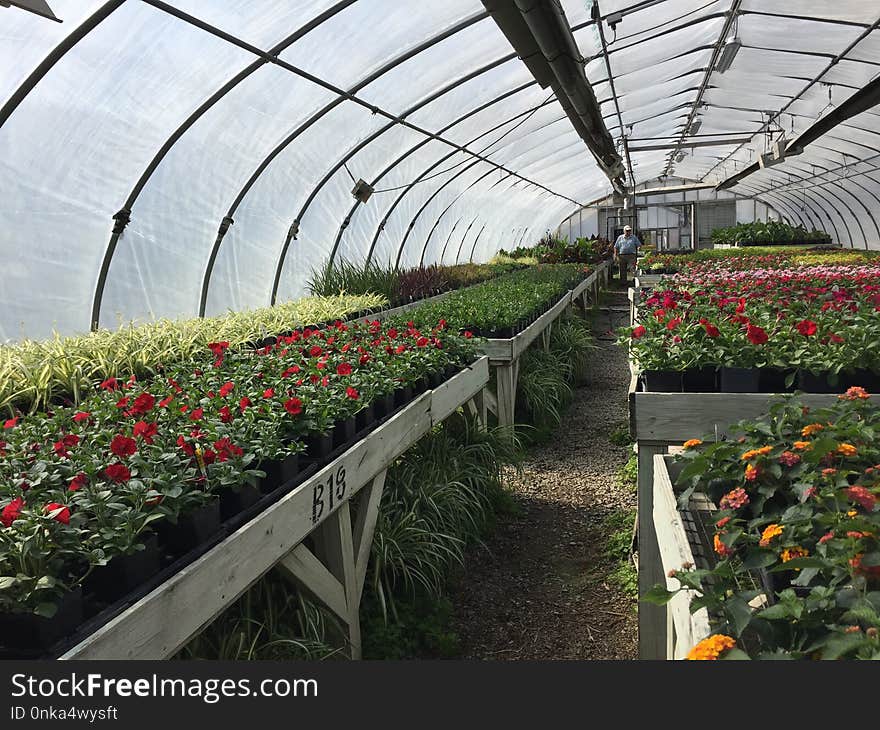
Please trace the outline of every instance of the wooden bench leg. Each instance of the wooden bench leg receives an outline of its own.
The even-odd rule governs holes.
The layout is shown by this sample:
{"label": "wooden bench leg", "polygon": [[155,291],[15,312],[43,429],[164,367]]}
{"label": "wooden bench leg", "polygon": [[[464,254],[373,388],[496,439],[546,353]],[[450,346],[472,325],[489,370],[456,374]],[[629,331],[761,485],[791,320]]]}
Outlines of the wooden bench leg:
{"label": "wooden bench leg", "polygon": [[312,533],[315,541],[315,553],[301,543],[280,561],[279,566],[299,585],[333,612],[346,626],[350,658],[361,659],[362,649],[359,609],[370,556],[370,551],[387,471],[383,471],[358,493],[354,524],[352,524],[351,501],[344,503]]}

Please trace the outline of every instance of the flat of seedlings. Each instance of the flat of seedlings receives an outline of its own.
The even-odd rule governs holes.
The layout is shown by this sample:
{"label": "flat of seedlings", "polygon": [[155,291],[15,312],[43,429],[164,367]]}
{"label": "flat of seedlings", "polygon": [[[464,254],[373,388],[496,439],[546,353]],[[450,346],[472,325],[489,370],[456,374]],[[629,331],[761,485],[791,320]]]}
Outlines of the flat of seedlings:
{"label": "flat of seedlings", "polygon": [[637,655],[637,618],[634,599],[610,576],[622,561],[608,554],[608,517],[635,509],[635,493],[621,483],[618,474],[631,453],[628,446],[615,445],[609,437],[627,418],[628,367],[625,352],[612,342],[598,339],[626,322],[628,308],[617,309],[627,299],[621,291],[605,295],[612,307],[600,310],[593,326],[599,348],[592,357],[589,382],[575,391],[574,400],[552,442],[530,450],[522,475],[510,481],[521,514],[503,520],[484,545],[473,548],[467,556],[464,573],[451,598],[455,607],[454,630],[459,634],[466,659],[635,659]]}

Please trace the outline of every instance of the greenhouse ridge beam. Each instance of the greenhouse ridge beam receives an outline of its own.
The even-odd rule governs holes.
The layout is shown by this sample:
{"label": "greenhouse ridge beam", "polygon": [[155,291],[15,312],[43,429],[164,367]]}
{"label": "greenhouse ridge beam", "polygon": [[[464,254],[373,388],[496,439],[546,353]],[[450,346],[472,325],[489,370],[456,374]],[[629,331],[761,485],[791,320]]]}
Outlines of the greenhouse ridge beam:
{"label": "greenhouse ridge beam", "polygon": [[717,42],[713,48],[713,52],[702,82],[687,119],[683,127],[676,147],[670,152],[664,174],[668,175],[675,159],[701,107],[704,95],[709,86],[710,80],[722,51],[722,47],[725,41],[729,36],[732,28],[737,19],[742,0],[734,0],[723,25],[721,33]]}
{"label": "greenhouse ridge beam", "polygon": [[[620,179],[622,164],[610,134],[602,119],[601,111],[593,90],[584,73],[581,57],[570,26],[559,3],[551,0],[482,0],[503,33],[542,88],[551,87],[568,115],[575,130],[582,139],[615,189],[622,192],[623,186]],[[594,7],[593,23],[599,20]]]}

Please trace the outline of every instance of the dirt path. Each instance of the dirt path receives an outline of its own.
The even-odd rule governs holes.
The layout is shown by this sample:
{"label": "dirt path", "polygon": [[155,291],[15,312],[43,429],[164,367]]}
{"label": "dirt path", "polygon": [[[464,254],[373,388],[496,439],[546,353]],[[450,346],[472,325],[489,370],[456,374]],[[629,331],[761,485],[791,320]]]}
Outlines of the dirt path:
{"label": "dirt path", "polygon": [[453,628],[461,638],[464,657],[482,659],[620,659],[637,658],[637,623],[633,599],[610,574],[620,563],[606,555],[610,519],[622,520],[635,506],[635,493],[620,484],[618,474],[630,455],[626,447],[612,444],[608,436],[627,419],[626,390],[630,379],[624,351],[616,346],[609,331],[625,323],[626,294],[616,291],[607,297],[593,328],[600,348],[592,358],[591,381],[576,391],[574,401],[552,443],[531,450],[522,475],[513,481],[514,495],[522,514],[504,521],[485,544],[469,553],[463,576],[451,597],[455,610]]}

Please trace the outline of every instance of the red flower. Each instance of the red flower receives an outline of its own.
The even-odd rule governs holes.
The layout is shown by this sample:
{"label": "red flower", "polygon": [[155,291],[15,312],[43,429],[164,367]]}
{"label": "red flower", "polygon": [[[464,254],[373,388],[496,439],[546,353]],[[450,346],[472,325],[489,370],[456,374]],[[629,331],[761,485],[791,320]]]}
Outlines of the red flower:
{"label": "red flower", "polygon": [[352,371],[352,367],[349,363],[343,362],[338,365],[336,369],[337,374],[341,376],[346,376],[351,375]]}
{"label": "red flower", "polygon": [[355,400],[359,399],[359,392],[354,388],[349,386],[346,390],[346,394],[348,398]]}
{"label": "red flower", "polygon": [[115,390],[119,387],[118,380],[114,377],[110,377],[102,382],[99,388],[110,391]]}
{"label": "red flower", "polygon": [[202,452],[202,460],[205,465],[209,465],[214,463],[217,459],[217,454],[213,450],[209,448],[205,448]]}
{"label": "red flower", "polygon": [[174,397],[173,396],[169,396],[159,401],[158,406],[161,408],[167,408],[169,404],[173,401]]}
{"label": "red flower", "polygon": [[144,392],[135,399],[131,407],[127,413],[127,415],[140,415],[148,413],[152,409],[155,404],[155,397],[150,394],[151,393]]}
{"label": "red flower", "polygon": [[189,420],[194,421],[198,421],[203,417],[204,413],[204,408],[198,408],[193,410],[189,417]]}
{"label": "red flower", "polygon": [[228,406],[223,406],[219,411],[220,418],[223,423],[228,423],[232,421],[233,417],[231,412]]}
{"label": "red flower", "polygon": [[660,322],[664,320],[666,316],[666,311],[663,309],[658,309],[653,312],[653,315],[658,322]]}
{"label": "red flower", "polygon": [[17,497],[4,507],[0,516],[0,521],[6,528],[10,527],[14,521],[20,517],[24,504],[23,497]]}
{"label": "red flower", "polygon": [[66,458],[69,454],[68,449],[72,448],[78,445],[80,440],[79,437],[74,434],[67,434],[60,440],[54,443],[53,446],[55,453],[62,458]]}
{"label": "red flower", "polygon": [[760,327],[750,323],[747,326],[746,336],[752,344],[757,345],[763,344],[767,342],[769,338],[765,330]]}
{"label": "red flower", "polygon": [[175,392],[179,394],[184,390],[182,388],[173,378],[169,377],[168,380],[169,385],[171,385]]}
{"label": "red flower", "polygon": [[132,438],[119,434],[117,434],[112,440],[110,446],[111,452],[118,457],[122,458],[133,455],[137,449],[136,441]]}
{"label": "red flower", "polygon": [[105,468],[104,472],[107,478],[115,482],[120,483],[128,481],[131,477],[131,472],[125,465],[118,463],[114,463]]}
{"label": "red flower", "polygon": [[287,412],[292,416],[299,415],[302,411],[302,401],[298,398],[294,397],[289,399],[284,403],[284,407]]}
{"label": "red flower", "polygon": [[[463,335],[466,339],[470,339],[474,336],[471,332],[466,330],[463,334]],[[390,330],[389,332],[389,338],[390,336]]]}
{"label": "red flower", "polygon": [[79,423],[88,420],[92,414],[89,412],[77,412],[73,417],[73,421]]}
{"label": "red flower", "polygon": [[220,342],[216,342],[208,343],[207,348],[217,357],[222,356],[224,352],[230,345],[229,341],[222,341]]}
{"label": "red flower", "polygon": [[395,354],[401,354],[405,352],[406,350],[406,346],[404,345],[400,345],[394,350]]}
{"label": "red flower", "polygon": [[194,455],[194,450],[192,446],[186,440],[183,435],[179,435],[176,442],[179,447],[190,457]]}
{"label": "red flower", "polygon": [[157,434],[157,423],[149,423],[142,421],[138,421],[133,428],[133,435],[136,437],[140,436],[147,444],[153,444],[153,439]]}
{"label": "red flower", "polygon": [[69,481],[68,491],[74,492],[77,491],[86,485],[87,481],[87,476],[84,472],[80,472]]}
{"label": "red flower", "polygon": [[645,327],[641,325],[634,327],[631,336],[634,339],[639,339],[645,335],[647,331]]}
{"label": "red flower", "polygon": [[666,323],[666,328],[671,331],[675,329],[681,322],[681,318],[672,318]]}
{"label": "red flower", "polygon": [[323,351],[321,347],[317,345],[315,345],[310,348],[309,353],[311,357],[317,357],[321,355]]}
{"label": "red flower", "polygon": [[69,525],[70,517],[70,509],[64,505],[59,503],[52,502],[45,505],[43,510],[45,514],[50,514],[57,511],[57,513],[52,516],[53,519],[64,525]]}
{"label": "red flower", "polygon": [[424,347],[429,343],[429,339],[426,337],[419,337],[416,342],[417,347]]}
{"label": "red flower", "polygon": [[804,336],[811,336],[815,335],[817,331],[817,327],[816,323],[810,320],[805,319],[797,323],[796,327],[799,333]]}
{"label": "red flower", "polygon": [[233,382],[229,381],[231,382],[227,382],[219,388],[219,393],[220,397],[225,397],[229,395],[235,387]]}
{"label": "red flower", "polygon": [[703,325],[706,335],[711,338],[717,338],[720,334],[718,328],[714,325],[706,321]]}
{"label": "red flower", "polygon": [[131,399],[127,396],[124,397],[117,401],[116,406],[119,410],[127,407]]}
{"label": "red flower", "polygon": [[834,534],[833,531],[829,531],[822,536],[818,541],[819,544],[824,544],[834,538]]}
{"label": "red flower", "polygon": [[863,486],[852,486],[847,489],[846,493],[849,499],[861,505],[866,511],[871,512],[873,511],[876,504],[876,499],[874,495]]}
{"label": "red flower", "polygon": [[242,413],[246,410],[247,407],[251,405],[251,400],[247,397],[243,397],[239,402],[239,407]]}
{"label": "red flower", "polygon": [[369,354],[365,354],[360,356],[359,363],[361,365],[365,365],[369,362],[371,358]]}
{"label": "red flower", "polygon": [[263,392],[262,396],[264,399],[268,399],[273,397],[275,393],[273,388],[268,388]]}
{"label": "red flower", "polygon": [[218,462],[224,462],[231,458],[242,456],[244,452],[241,448],[231,442],[228,437],[223,437],[214,443],[214,447],[217,453]]}

